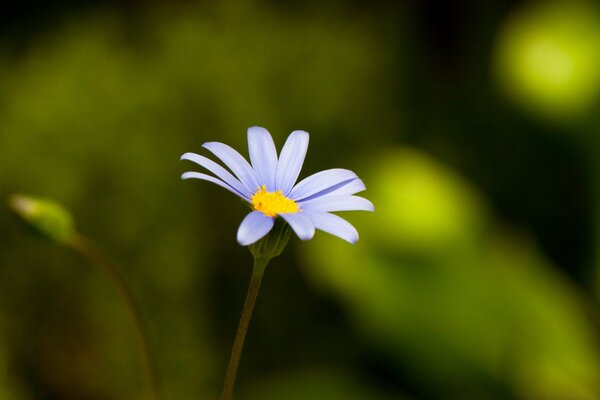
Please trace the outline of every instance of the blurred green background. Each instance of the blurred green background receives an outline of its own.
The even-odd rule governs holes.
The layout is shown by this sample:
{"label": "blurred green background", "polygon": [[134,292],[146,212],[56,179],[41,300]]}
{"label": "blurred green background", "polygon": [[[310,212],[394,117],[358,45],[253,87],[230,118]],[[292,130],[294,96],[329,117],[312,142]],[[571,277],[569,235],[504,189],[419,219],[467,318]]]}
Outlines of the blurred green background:
{"label": "blurred green background", "polygon": [[7,198],[17,192],[53,199],[71,210],[78,230],[90,238],[114,260],[144,312],[167,399],[214,399],[218,396],[251,270],[251,253],[236,243],[235,232],[247,209],[231,194],[207,182],[179,180],[180,173],[200,168],[178,159],[185,151],[199,152],[204,141],[223,141],[246,153],[246,128],[256,124],[269,129],[279,149],[290,131],[303,128],[312,137],[301,177],[333,166],[353,169],[365,182],[376,213],[343,213],[362,235],[354,247],[321,231],[309,243],[293,238],[285,253],[268,267],[241,363],[236,391],[238,399],[600,399],[599,236],[600,214],[600,10],[595,2],[437,1],[325,2],[312,1],[102,2],[27,2],[2,10],[0,22],[0,399],[147,399],[148,393],[130,320],[111,283],[81,255],[32,233],[10,210]]}

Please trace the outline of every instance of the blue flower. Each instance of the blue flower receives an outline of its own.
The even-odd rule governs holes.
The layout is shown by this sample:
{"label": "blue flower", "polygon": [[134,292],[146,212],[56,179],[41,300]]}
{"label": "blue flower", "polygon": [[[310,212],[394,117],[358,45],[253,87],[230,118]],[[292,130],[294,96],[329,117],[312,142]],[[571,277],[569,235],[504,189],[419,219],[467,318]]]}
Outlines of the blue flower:
{"label": "blue flower", "polygon": [[247,202],[253,210],[244,218],[237,232],[237,239],[240,244],[246,246],[254,243],[266,235],[273,228],[275,217],[280,216],[288,223],[301,240],[310,240],[317,229],[330,233],[354,244],[358,239],[358,232],[349,222],[330,212],[357,210],[374,211],[374,205],[366,199],[353,195],[366,189],[364,184],[353,171],[342,169],[328,169],[309,176],[296,184],[307,151],[309,136],[306,131],[295,131],[290,134],[278,157],[272,137],[266,129],[259,127],[250,127],[248,131],[248,145],[251,164],[239,153],[228,145],[217,142],[207,142],[201,146],[215,155],[230,171],[206,157],[193,153],[185,153],[180,159],[193,161],[213,174],[209,175],[197,172],[184,172],[182,179],[194,178],[212,182],[232,192]]}

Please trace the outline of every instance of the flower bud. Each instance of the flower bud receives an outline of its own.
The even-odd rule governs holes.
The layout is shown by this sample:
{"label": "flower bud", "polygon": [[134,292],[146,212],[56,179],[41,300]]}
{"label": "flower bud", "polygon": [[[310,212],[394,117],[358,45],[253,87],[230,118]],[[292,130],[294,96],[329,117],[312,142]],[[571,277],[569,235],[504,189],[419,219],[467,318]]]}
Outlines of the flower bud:
{"label": "flower bud", "polygon": [[260,259],[269,260],[281,254],[288,242],[290,237],[290,226],[282,219],[284,218],[277,217],[271,231],[261,239],[255,243],[248,246],[255,259]]}
{"label": "flower bud", "polygon": [[66,244],[70,242],[75,236],[75,230],[72,216],[66,209],[57,203],[52,201],[18,194],[14,194],[9,199],[9,205],[14,212],[18,215],[40,234],[45,237],[57,243]]}

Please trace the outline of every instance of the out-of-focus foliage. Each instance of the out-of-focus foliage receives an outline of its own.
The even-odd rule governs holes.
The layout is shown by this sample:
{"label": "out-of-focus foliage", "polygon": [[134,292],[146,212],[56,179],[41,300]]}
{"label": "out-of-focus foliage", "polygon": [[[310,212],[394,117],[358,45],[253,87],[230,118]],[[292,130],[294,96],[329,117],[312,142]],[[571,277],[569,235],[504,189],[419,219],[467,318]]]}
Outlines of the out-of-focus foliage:
{"label": "out-of-focus foliage", "polygon": [[[18,396],[12,381],[11,382],[8,363],[8,357],[7,352],[5,348],[5,343],[4,338],[0,337],[0,400],[8,400],[21,397],[23,396]],[[1,325],[0,323],[0,327],[4,327]]]}
{"label": "out-of-focus foliage", "polygon": [[392,396],[384,395],[382,390],[371,387],[356,376],[340,368],[333,369],[320,367],[301,370],[294,370],[271,374],[267,377],[257,379],[251,383],[245,391],[242,387],[240,398],[251,400],[275,400],[285,398],[291,400],[302,400],[307,398],[320,399],[337,399],[360,400],[375,398],[383,400],[402,400],[399,394]]}
{"label": "out-of-focus foliage", "polygon": [[[374,215],[351,215],[362,235],[360,244],[351,251],[342,243],[330,237],[314,239],[305,264],[315,281],[344,300],[357,328],[372,337],[382,353],[387,352],[411,378],[431,387],[432,392],[441,387],[450,398],[483,397],[491,390],[498,395],[514,394],[527,398],[596,398],[599,388],[600,365],[596,351],[593,328],[582,309],[587,302],[551,268],[528,238],[509,236],[494,224],[477,192],[454,173],[427,156],[412,149],[398,148],[373,158],[370,171],[363,176],[370,184],[368,195],[377,207]],[[405,360],[415,360],[409,367]]]}

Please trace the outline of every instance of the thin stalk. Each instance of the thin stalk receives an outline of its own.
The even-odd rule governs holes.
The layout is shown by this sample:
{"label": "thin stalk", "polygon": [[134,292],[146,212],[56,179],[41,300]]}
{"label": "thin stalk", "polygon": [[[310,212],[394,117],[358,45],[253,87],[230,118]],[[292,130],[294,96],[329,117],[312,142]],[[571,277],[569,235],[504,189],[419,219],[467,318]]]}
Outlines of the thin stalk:
{"label": "thin stalk", "polygon": [[88,239],[80,234],[76,234],[69,243],[73,248],[87,258],[108,277],[125,305],[133,325],[135,334],[140,345],[141,354],[143,366],[147,379],[151,387],[151,395],[153,400],[159,400],[161,391],[156,365],[155,359],[151,350],[150,343],[140,309],[135,301],[131,292],[118,271],[108,257],[107,257]]}
{"label": "thin stalk", "polygon": [[221,395],[221,400],[231,400],[233,397],[234,384],[235,384],[239,363],[243,349],[245,337],[248,329],[249,324],[261,284],[265,268],[270,259],[255,257],[253,270],[239,325],[234,341]]}

